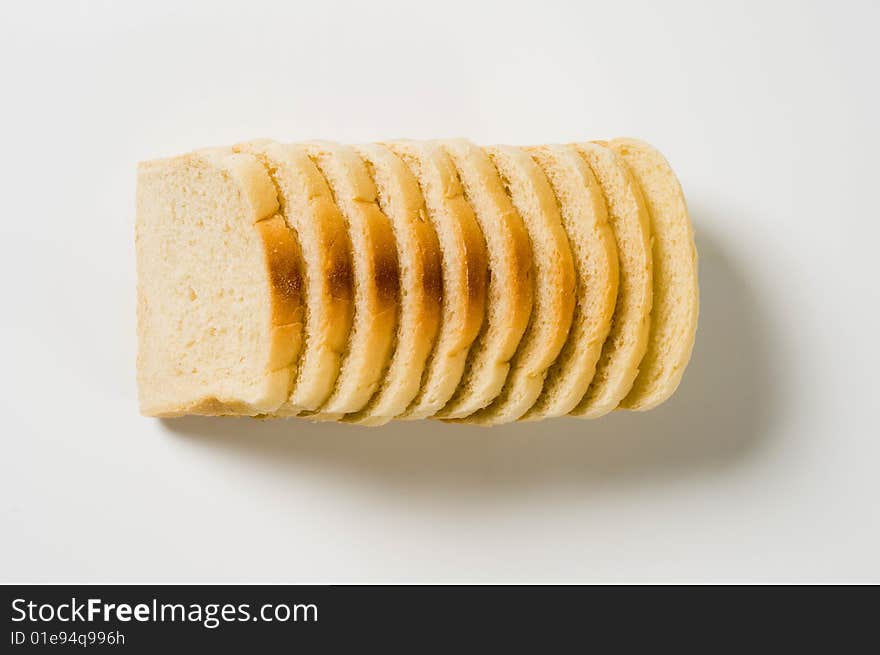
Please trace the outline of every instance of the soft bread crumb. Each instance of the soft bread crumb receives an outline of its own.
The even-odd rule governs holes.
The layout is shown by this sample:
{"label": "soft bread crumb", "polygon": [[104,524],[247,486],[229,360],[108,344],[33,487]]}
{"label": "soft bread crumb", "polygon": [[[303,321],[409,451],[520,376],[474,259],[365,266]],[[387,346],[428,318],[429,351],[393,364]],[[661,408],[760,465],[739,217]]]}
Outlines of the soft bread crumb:
{"label": "soft bread crumb", "polygon": [[277,278],[296,269],[289,265],[291,237],[278,222],[275,190],[259,163],[253,157],[216,150],[208,150],[186,156],[140,164],[138,175],[136,233],[138,280],[138,377],[141,412],[153,416],[175,416],[185,414],[255,414],[274,410],[284,401],[289,390],[297,343],[291,333],[299,311],[298,281]]}

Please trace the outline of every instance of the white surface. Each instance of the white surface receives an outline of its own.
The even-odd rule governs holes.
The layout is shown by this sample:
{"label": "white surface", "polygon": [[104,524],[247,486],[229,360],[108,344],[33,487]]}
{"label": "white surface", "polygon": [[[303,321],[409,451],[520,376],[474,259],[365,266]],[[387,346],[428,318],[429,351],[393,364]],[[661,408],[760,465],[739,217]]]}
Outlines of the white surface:
{"label": "white surface", "polygon": [[[4,3],[0,20],[3,210],[0,267],[4,313],[0,328],[3,356],[0,476],[0,579],[8,581],[272,581],[284,582],[421,581],[880,581],[880,431],[878,427],[878,127],[878,2],[780,3],[534,3],[491,10],[480,3],[275,3],[245,10],[215,3],[58,3],[50,10],[42,3]],[[137,415],[133,369],[135,342],[133,207],[136,161],[259,136],[291,140],[321,137],[347,141],[456,135],[491,142],[530,143],[632,135],[654,141],[672,160],[690,200],[701,258],[702,316],[694,358],[677,396],[660,410],[587,422],[563,420],[488,430],[409,422],[374,431],[341,426],[198,419],[162,422]]]}

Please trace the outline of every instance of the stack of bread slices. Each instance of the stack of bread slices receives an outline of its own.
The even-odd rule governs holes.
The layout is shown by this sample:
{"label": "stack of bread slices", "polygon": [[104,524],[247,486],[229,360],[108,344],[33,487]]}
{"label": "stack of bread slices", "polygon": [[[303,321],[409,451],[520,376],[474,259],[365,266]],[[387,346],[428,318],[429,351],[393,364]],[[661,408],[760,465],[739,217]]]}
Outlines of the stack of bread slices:
{"label": "stack of bread slices", "polygon": [[665,401],[677,387],[692,352],[698,316],[697,260],[692,227],[679,181],[663,156],[649,144],[631,139],[529,147],[481,146],[457,139],[436,141],[392,141],[354,147],[325,141],[295,144],[255,141],[140,164],[138,173],[136,236],[138,276],[138,377],[141,412],[152,417],[191,414],[291,417],[379,426],[393,419],[429,418],[483,425],[567,415],[593,419],[619,408],[645,411]]}

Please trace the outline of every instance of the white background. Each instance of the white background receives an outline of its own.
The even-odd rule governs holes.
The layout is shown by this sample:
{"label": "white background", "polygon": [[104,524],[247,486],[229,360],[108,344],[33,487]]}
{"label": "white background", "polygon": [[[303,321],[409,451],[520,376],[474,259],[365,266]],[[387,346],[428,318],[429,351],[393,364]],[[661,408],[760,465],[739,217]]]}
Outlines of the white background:
{"label": "white background", "polygon": [[[880,428],[878,422],[878,173],[878,2],[647,2],[421,3],[152,3],[4,3],[0,16],[2,214],[0,242],[2,385],[0,392],[0,579],[7,581],[506,582],[880,581]],[[693,362],[675,398],[647,414],[620,413],[595,422],[560,420],[488,430],[423,422],[397,424],[378,430],[297,422],[191,419],[164,422],[138,416],[134,380],[135,330],[133,211],[136,161],[264,135],[282,140],[465,136],[482,143],[562,142],[622,135],[640,136],[660,146],[681,177],[699,235],[702,311]]]}

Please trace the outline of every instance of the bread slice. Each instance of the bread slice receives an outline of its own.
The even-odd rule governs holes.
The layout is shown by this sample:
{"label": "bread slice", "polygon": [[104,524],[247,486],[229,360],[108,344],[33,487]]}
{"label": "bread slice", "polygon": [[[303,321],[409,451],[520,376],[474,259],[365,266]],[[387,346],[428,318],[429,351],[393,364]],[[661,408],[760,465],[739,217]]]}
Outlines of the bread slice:
{"label": "bread slice", "polygon": [[489,271],[486,312],[481,330],[469,352],[463,376],[453,397],[435,416],[439,418],[463,418],[490,404],[500,392],[508,375],[510,363],[529,321],[533,301],[532,250],[525,224],[507,194],[495,167],[484,150],[464,139],[457,139],[440,142],[455,166],[467,200],[473,209],[485,239]]}
{"label": "bread slice", "polygon": [[339,420],[344,414],[360,411],[376,391],[388,364],[396,328],[399,284],[397,254],[393,231],[387,216],[379,209],[376,187],[363,161],[352,147],[325,141],[304,144],[309,156],[324,176],[344,219],[351,246],[354,296],[354,316],[348,342],[341,362],[339,375],[333,392],[315,414],[306,414],[313,420]]}
{"label": "bread slice", "polygon": [[534,301],[530,321],[512,361],[510,371],[501,393],[490,405],[466,418],[464,422],[488,425],[510,422],[518,419],[533,405],[541,391],[546,373],[555,360],[565,342],[570,327],[574,309],[575,271],[571,252],[555,197],[547,179],[538,166],[523,149],[507,146],[496,146],[485,149],[499,172],[515,208],[523,218],[530,238],[534,263]]}
{"label": "bread slice", "polygon": [[573,147],[562,145],[532,147],[527,150],[548,178],[559,204],[563,223],[571,248],[577,273],[576,302],[572,323],[566,342],[548,373],[540,396],[523,418],[529,420],[565,415],[581,401],[593,377],[603,344],[609,332],[618,292],[618,258],[614,235],[608,221],[604,197],[589,166]]}
{"label": "bread slice", "polygon": [[435,345],[426,367],[418,394],[402,417],[413,419],[432,416],[445,405],[453,394],[462,376],[468,352],[482,325],[485,311],[487,282],[487,253],[482,233],[471,208],[466,200],[454,166],[440,145],[435,143],[411,141],[394,141],[386,144],[392,152],[401,157],[418,182],[425,201],[428,217],[435,229],[441,251],[442,281],[442,306],[440,327]]}
{"label": "bread slice", "polygon": [[303,147],[295,145],[284,145],[264,140],[235,145],[237,151],[251,153],[262,162],[275,186],[285,220],[298,236],[302,252],[305,286],[305,340],[291,396],[275,413],[282,416],[291,416],[316,409],[325,402],[333,390],[350,332],[353,312],[353,287],[349,241],[344,221],[324,178]]}
{"label": "bread slice", "polygon": [[684,195],[676,175],[662,154],[644,141],[620,138],[606,144],[623,158],[641,189],[650,214],[653,236],[653,304],[648,348],[632,388],[619,406],[627,409],[646,410],[657,406],[670,396],[678,386],[693,349],[699,310],[698,269],[694,235]]}
{"label": "bread slice", "polygon": [[599,417],[615,409],[630,390],[647,347],[652,299],[652,264],[650,219],[640,189],[622,158],[609,148],[595,143],[582,143],[575,146],[588,163],[606,199],[609,220],[614,234],[618,252],[619,276],[618,294],[610,330],[606,340],[592,381],[583,399],[570,413],[585,418]]}
{"label": "bread slice", "polygon": [[404,412],[419,390],[422,376],[439,328],[442,297],[441,258],[437,236],[428,216],[418,183],[403,161],[382,145],[371,144],[356,147],[357,152],[364,162],[377,188],[379,207],[390,220],[394,232],[400,276],[400,294],[399,317],[391,360],[378,390],[362,410],[344,417],[344,421],[370,425],[381,425]]}
{"label": "bread slice", "polygon": [[142,163],[138,169],[136,235],[138,282],[138,373],[140,412],[152,416],[175,416],[185,414],[255,414],[273,411],[287,398],[301,341],[301,280],[297,240],[279,215],[275,190],[261,164],[251,156],[218,150],[207,150],[180,157]]}

